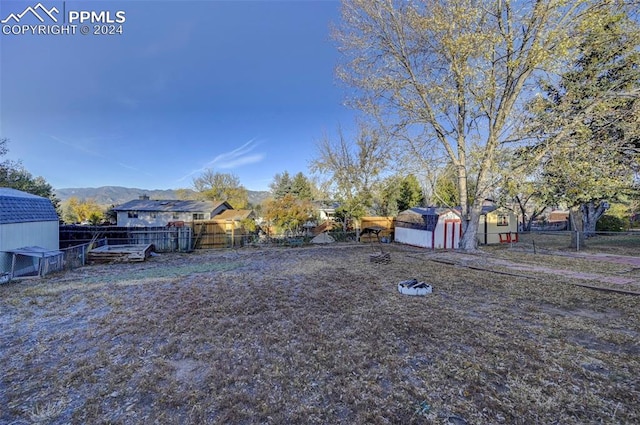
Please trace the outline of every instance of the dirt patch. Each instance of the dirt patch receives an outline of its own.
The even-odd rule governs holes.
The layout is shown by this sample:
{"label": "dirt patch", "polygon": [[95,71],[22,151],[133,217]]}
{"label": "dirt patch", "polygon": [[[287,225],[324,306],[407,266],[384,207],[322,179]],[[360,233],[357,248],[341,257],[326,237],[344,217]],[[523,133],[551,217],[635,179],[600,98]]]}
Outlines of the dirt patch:
{"label": "dirt patch", "polygon": [[640,281],[634,272],[635,268],[623,267],[640,263],[640,257],[585,254],[563,254],[556,256],[547,254],[541,255],[526,255],[521,252],[507,251],[471,254],[455,252],[446,252],[438,253],[433,256],[433,260],[446,262],[450,264],[482,271],[500,273],[507,275],[535,278],[543,273],[552,277],[552,282],[556,284],[569,284],[573,283],[589,285],[621,291],[640,292]]}
{"label": "dirt patch", "polygon": [[[143,423],[374,423],[514,423],[639,423],[640,353],[638,347],[640,298],[599,292],[570,285],[572,277],[536,272],[520,277],[470,269],[466,265],[480,265],[500,271],[509,270],[486,254],[465,257],[466,266],[433,262],[445,254],[394,245],[384,245],[392,261],[387,264],[370,263],[371,245],[335,244],[330,246],[216,251],[157,256],[144,263],[89,266],[39,281],[26,281],[0,286],[0,423]],[[411,277],[431,283],[434,293],[424,297],[403,296],[397,292],[397,283]],[[581,271],[580,259],[565,259],[564,270]],[[505,258],[514,263],[541,266],[525,254],[520,258]]]}

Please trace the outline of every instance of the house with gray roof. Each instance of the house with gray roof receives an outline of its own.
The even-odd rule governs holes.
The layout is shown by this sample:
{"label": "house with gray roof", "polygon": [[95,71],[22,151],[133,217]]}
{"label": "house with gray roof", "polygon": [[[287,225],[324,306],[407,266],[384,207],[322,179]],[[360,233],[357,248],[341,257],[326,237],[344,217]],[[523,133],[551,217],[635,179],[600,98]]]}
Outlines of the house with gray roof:
{"label": "house with gray roof", "polygon": [[53,205],[49,199],[13,189],[0,187],[0,274],[11,270],[11,265],[14,251],[30,247],[37,247],[43,251],[57,251],[59,247],[59,218]]}
{"label": "house with gray roof", "polygon": [[113,208],[117,218],[117,225],[125,227],[163,227],[173,225],[180,225],[198,220],[209,220],[226,210],[233,209],[231,205],[225,201],[220,202],[208,201],[180,200],[152,200],[145,196],[141,196],[140,199],[130,201]]}

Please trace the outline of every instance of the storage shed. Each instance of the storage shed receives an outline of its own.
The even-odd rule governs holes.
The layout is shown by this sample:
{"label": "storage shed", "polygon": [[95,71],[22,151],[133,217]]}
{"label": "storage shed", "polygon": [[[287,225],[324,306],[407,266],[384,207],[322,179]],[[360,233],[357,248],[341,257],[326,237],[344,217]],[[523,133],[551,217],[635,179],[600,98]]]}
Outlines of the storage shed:
{"label": "storage shed", "polygon": [[54,251],[59,250],[59,218],[53,205],[49,199],[13,189],[7,188],[0,188],[0,274],[11,272],[14,252],[27,247],[38,247],[41,252]]}
{"label": "storage shed", "polygon": [[430,207],[428,208],[412,208],[398,214],[395,223],[395,241],[400,243],[427,248],[436,249],[456,249],[459,245],[461,230],[461,221],[459,215],[451,209],[447,208]]}
{"label": "storage shed", "polygon": [[487,207],[485,206],[480,217],[478,231],[478,243],[485,245],[512,242],[518,242],[518,222],[516,214],[511,210],[504,208]]}

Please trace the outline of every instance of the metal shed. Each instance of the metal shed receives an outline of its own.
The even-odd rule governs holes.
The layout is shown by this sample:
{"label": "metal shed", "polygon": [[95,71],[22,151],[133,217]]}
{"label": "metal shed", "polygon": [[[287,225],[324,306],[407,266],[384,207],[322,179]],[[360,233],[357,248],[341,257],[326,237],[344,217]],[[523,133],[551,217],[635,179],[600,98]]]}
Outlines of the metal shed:
{"label": "metal shed", "polygon": [[461,221],[459,216],[454,210],[447,208],[431,207],[429,208],[412,208],[402,212],[397,216],[395,224],[395,241],[400,243],[434,249],[454,249],[458,247],[461,233]]}
{"label": "metal shed", "polygon": [[0,273],[5,273],[11,271],[13,255],[11,251],[27,247],[39,247],[48,251],[55,251],[59,249],[59,218],[53,205],[49,199],[10,188],[0,188]]}

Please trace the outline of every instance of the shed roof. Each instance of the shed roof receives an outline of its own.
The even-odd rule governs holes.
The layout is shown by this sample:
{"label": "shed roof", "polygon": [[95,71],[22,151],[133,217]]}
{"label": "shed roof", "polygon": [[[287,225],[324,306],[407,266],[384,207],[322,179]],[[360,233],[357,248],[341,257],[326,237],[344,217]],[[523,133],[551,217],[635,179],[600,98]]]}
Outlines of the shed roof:
{"label": "shed roof", "polygon": [[182,200],[157,200],[139,199],[127,202],[112,209],[115,211],[137,211],[160,212],[211,212],[223,206],[229,209],[233,208],[225,201],[220,202],[206,201]]}
{"label": "shed roof", "polygon": [[[411,208],[400,213],[401,214],[415,214],[423,216],[427,216],[440,215],[444,213],[451,212],[460,212],[460,207],[451,208],[445,207],[434,207],[432,206],[424,208],[422,207],[417,207]],[[482,209],[481,214],[484,215],[497,209],[496,205],[483,205]]]}
{"label": "shed roof", "polygon": [[24,192],[14,189],[2,187],[0,190],[0,224],[51,221],[59,221],[59,218],[53,205],[49,199]]}
{"label": "shed roof", "polygon": [[425,208],[421,207],[415,207],[401,212],[400,214],[413,214],[423,216],[437,216],[447,212],[452,211],[450,208],[440,207],[429,207]]}
{"label": "shed roof", "polygon": [[20,255],[34,257],[40,257],[44,258],[56,256],[62,254],[63,252],[59,250],[52,250],[36,246],[31,246],[5,251],[7,252]]}

